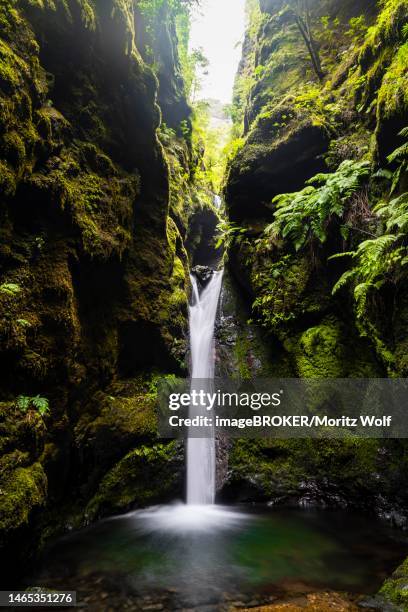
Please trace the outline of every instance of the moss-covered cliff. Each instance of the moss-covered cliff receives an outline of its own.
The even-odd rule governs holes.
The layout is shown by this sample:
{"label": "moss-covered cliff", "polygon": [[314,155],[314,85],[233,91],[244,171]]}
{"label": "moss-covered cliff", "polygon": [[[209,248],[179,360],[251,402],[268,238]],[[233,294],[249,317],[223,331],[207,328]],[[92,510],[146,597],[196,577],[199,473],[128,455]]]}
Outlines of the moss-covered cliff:
{"label": "moss-covered cliff", "polygon": [[[191,215],[198,214],[208,205],[207,193],[201,197],[194,183],[194,169],[198,161],[191,144],[191,122],[178,55],[174,6],[164,2],[147,16],[144,4],[123,0],[90,1],[86,0],[5,0],[0,7],[0,365],[0,426],[1,430],[0,489],[0,541],[9,551],[11,567],[17,544],[21,555],[36,550],[32,538],[136,504],[173,497],[181,490],[182,465],[175,445],[157,445],[155,405],[155,372],[183,372],[186,368],[188,261],[185,245]],[[148,55],[146,45],[154,45],[154,57]]]}
{"label": "moss-covered cliff", "polygon": [[[347,3],[334,1],[311,3],[312,32],[318,48],[323,74],[322,82],[318,80],[289,2],[264,2],[260,11],[254,5],[240,74],[237,79],[235,104],[237,121],[243,116],[243,138],[229,169],[226,192],[230,218],[248,230],[236,242],[232,255],[240,271],[240,280],[255,301],[254,307],[260,319],[271,332],[277,335],[292,356],[294,371],[300,375],[325,374],[320,364],[308,364],[308,346],[311,339],[331,352],[330,341],[344,344],[330,367],[331,375],[363,374],[387,372],[404,374],[404,281],[398,267],[391,262],[387,268],[369,273],[362,269],[355,277],[366,282],[363,301],[343,291],[332,297],[332,291],[343,270],[347,270],[346,260],[330,260],[331,255],[356,251],[362,242],[395,232],[396,226],[383,209],[381,215],[375,213],[376,204],[390,202],[390,183],[386,181],[398,167],[399,157],[387,158],[404,140],[398,135],[407,123],[407,52],[406,33],[407,5],[405,1]],[[394,197],[404,193],[406,181],[401,171],[392,187]],[[366,354],[363,369],[353,363],[352,350]],[[401,243],[389,243],[383,255],[392,258]],[[325,178],[317,177],[308,187],[306,182],[320,172],[333,174]],[[306,191],[283,198],[279,194],[298,191],[306,187]],[[382,247],[379,242],[368,246],[373,249]],[[242,94],[246,91],[248,95],[246,105]]]}
{"label": "moss-covered cliff", "polygon": [[[225,194],[231,224],[226,233],[230,248],[231,271],[252,307],[252,317],[264,327],[272,352],[272,372],[290,377],[374,377],[406,375],[406,229],[403,216],[406,204],[406,147],[402,146],[406,135],[400,131],[408,124],[407,76],[408,72],[407,33],[408,4],[406,0],[309,2],[310,14],[302,13],[302,3],[269,0],[248,3],[250,20],[236,83],[234,106],[236,153],[229,166]],[[359,505],[394,518],[400,525],[407,510],[405,483],[406,444],[398,443],[260,442],[235,443],[230,459],[232,489],[247,493],[268,499],[325,505]],[[308,40],[313,43],[320,71],[302,34],[300,22],[309,24]]]}

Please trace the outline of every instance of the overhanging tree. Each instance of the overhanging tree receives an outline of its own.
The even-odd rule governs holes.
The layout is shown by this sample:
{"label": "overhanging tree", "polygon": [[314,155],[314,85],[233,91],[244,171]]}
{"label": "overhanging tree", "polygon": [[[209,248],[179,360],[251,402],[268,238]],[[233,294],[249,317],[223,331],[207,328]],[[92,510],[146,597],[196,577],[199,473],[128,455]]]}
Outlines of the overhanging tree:
{"label": "overhanging tree", "polygon": [[319,80],[322,81],[324,77],[324,73],[322,69],[319,51],[312,30],[312,21],[310,4],[310,0],[289,0],[287,7],[288,14],[295,22],[308,50],[312,63],[314,71]]}

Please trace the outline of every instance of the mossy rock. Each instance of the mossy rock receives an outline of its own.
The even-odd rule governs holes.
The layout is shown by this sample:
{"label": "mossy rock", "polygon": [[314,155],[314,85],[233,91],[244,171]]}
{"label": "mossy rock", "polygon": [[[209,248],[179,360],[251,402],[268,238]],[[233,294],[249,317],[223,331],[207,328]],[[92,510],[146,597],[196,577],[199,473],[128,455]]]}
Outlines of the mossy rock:
{"label": "mossy rock", "polygon": [[307,329],[301,336],[299,342],[299,352],[297,357],[297,361],[300,377],[305,378],[321,377],[336,378],[342,378],[344,375],[345,361],[344,330],[342,330],[340,322],[333,319],[325,319],[320,325]]}
{"label": "mossy rock", "polygon": [[98,517],[126,510],[132,507],[142,507],[171,499],[181,490],[181,471],[183,463],[178,442],[172,442],[167,444],[156,444],[152,446],[142,446],[130,452],[106,474],[102,480],[97,492],[86,507],[85,515],[92,520]]}
{"label": "mossy rock", "polygon": [[[339,508],[349,507],[372,512],[373,505],[377,503],[379,487],[389,495],[388,480],[393,468],[383,465],[384,450],[377,440],[364,440],[360,439],[338,440],[295,439],[279,440],[272,439],[256,440],[233,440],[229,458],[229,477],[221,494],[221,498],[233,501],[268,501],[275,504],[304,505]],[[396,495],[395,489],[392,494]]]}
{"label": "mossy rock", "polygon": [[[0,322],[0,354],[3,365],[2,396],[13,398],[22,393],[42,393],[50,398],[51,410],[45,425],[30,415],[31,423],[8,405],[0,405],[1,451],[0,469],[3,536],[23,526],[31,533],[50,520],[56,532],[60,530],[70,502],[79,516],[103,477],[133,449],[148,449],[157,443],[157,419],[150,375],[131,381],[143,368],[168,367],[168,371],[184,368],[187,329],[188,259],[183,245],[188,222],[187,209],[198,197],[190,175],[191,152],[187,141],[178,134],[168,158],[156,134],[162,117],[157,103],[158,81],[136,48],[135,22],[131,4],[126,0],[91,1],[87,0],[5,0],[0,7],[0,187],[2,195]],[[161,48],[169,65],[178,71],[177,47],[171,48]],[[174,456],[157,450],[157,475]],[[183,91],[176,90],[178,109],[189,114]],[[140,468],[150,461],[143,455]],[[45,509],[39,518],[34,510]],[[172,164],[170,181],[168,163]]]}
{"label": "mossy rock", "polygon": [[363,340],[358,337],[357,332],[350,329],[339,319],[331,315],[322,320],[319,324],[304,331],[294,343],[288,338],[286,346],[290,352],[294,352],[298,373],[301,378],[346,378],[350,377],[367,378],[379,376],[382,370],[376,359],[373,349]]}
{"label": "mossy rock", "polygon": [[384,162],[387,155],[391,153],[394,147],[398,132],[406,125],[406,119],[408,112],[408,41],[399,48],[385,74],[378,92],[377,117],[377,121],[376,136],[378,155],[381,161]]}
{"label": "mossy rock", "polygon": [[392,575],[389,579],[386,580],[379,593],[385,600],[393,603],[400,607],[398,609],[406,611],[408,608],[408,558]]}
{"label": "mossy rock", "polygon": [[[312,117],[297,117],[290,119],[289,126],[285,124],[278,128],[275,127],[275,116],[273,115],[255,126],[247,138],[245,143],[231,163],[229,171],[225,195],[229,214],[232,220],[241,221],[242,219],[267,216],[271,200],[280,193],[295,190],[301,187],[305,181],[326,168],[322,156],[327,150],[330,139],[329,134],[324,125],[314,123]],[[288,117],[292,113],[288,110]]]}
{"label": "mossy rock", "polygon": [[329,306],[329,293],[324,279],[315,280],[313,264],[307,254],[287,255],[278,251],[269,257],[258,251],[254,246],[252,250],[253,263],[251,273],[251,281],[256,299],[253,305],[254,310],[259,317],[263,325],[281,338],[285,336],[293,322],[305,317],[322,313]]}
{"label": "mossy rock", "polygon": [[8,537],[10,533],[28,524],[32,512],[45,506],[47,499],[47,478],[40,463],[37,462],[27,467],[20,467],[9,473],[1,484],[0,507],[0,532],[3,537]]}
{"label": "mossy rock", "polygon": [[75,438],[78,449],[87,470],[93,469],[93,480],[133,447],[147,440],[154,440],[157,434],[156,393],[150,376],[141,376],[137,378],[112,384],[105,392],[98,392],[88,403],[75,428]]}
{"label": "mossy rock", "polygon": [[[221,298],[221,316],[216,326],[216,366],[217,376],[227,376],[244,380],[256,377],[290,377],[294,374],[287,355],[283,350],[279,342],[270,336],[266,336],[263,329],[258,325],[253,324],[250,319],[251,313],[250,308],[245,298],[242,294],[242,289],[232,277],[232,271],[224,270],[223,287]],[[236,267],[233,272],[237,274]]]}

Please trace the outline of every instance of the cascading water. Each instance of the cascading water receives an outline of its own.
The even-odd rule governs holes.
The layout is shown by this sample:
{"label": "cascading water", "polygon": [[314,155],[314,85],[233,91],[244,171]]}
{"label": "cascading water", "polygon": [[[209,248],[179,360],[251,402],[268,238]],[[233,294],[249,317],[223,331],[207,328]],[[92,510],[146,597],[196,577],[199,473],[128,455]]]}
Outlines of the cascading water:
{"label": "cascading water", "polygon": [[196,278],[192,274],[191,279],[193,290],[193,300],[189,310],[190,328],[191,366],[191,379],[212,379],[214,376],[214,331],[215,321],[222,283],[223,272],[214,272],[211,279],[200,295]]}
{"label": "cascading water", "polygon": [[[134,512],[130,515],[137,523],[139,530],[146,533],[176,533],[183,536],[192,533],[211,533],[213,537],[216,531],[223,531],[235,528],[248,518],[246,515],[214,504],[215,492],[215,439],[214,435],[204,438],[187,438],[187,504],[178,504],[156,507]],[[210,282],[200,293],[196,278],[192,275],[191,280],[193,289],[192,302],[189,310],[191,357],[191,389],[212,392],[214,373],[214,329],[223,276],[223,271],[213,272]],[[201,406],[193,415],[208,414],[205,406]]]}
{"label": "cascading water", "polygon": [[[193,300],[189,310],[190,318],[191,373],[192,383],[192,388],[198,387],[197,390],[209,391],[214,377],[214,328],[222,281],[223,271],[214,273],[209,283],[200,295],[196,278],[191,275],[191,280],[193,288]],[[215,495],[215,443],[214,434],[206,438],[189,438],[187,444],[187,505],[200,505],[213,504]],[[206,409],[202,405],[193,415],[205,414]]]}
{"label": "cascading water", "polygon": [[222,200],[220,196],[216,194],[214,194],[213,201],[215,208],[220,209],[222,202]]}

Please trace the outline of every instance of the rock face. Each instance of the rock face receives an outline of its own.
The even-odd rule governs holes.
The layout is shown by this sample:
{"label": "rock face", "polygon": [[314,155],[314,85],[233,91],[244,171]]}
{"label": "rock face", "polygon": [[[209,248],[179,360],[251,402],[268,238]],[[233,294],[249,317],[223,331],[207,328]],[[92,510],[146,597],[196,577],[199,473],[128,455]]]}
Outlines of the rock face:
{"label": "rock face", "polygon": [[[159,470],[167,455],[175,473],[171,479],[174,496],[179,489],[180,463],[172,446],[157,448],[154,406],[155,380],[150,371],[184,372],[187,328],[188,257],[184,246],[192,197],[180,196],[182,175],[189,174],[192,153],[188,133],[190,113],[185,97],[174,33],[174,17],[163,7],[158,23],[163,34],[155,55],[163,57],[157,77],[141,56],[144,22],[129,0],[47,2],[41,0],[12,2],[7,0],[0,6],[0,364],[0,426],[2,431],[0,469],[1,542],[9,549],[10,566],[17,543],[24,553],[23,538],[32,533],[26,547],[35,550],[32,527],[60,529],[63,523],[84,522],[83,509],[89,501],[88,518],[159,498],[162,484],[149,478],[150,462]],[[184,134],[158,132],[162,114],[174,129],[185,121]],[[40,418],[31,400],[37,396],[49,401],[49,413]],[[139,480],[140,488],[126,487],[126,473]],[[20,410],[17,397],[26,397],[26,411]],[[150,487],[142,489],[147,477]],[[120,480],[123,490],[114,487]]]}
{"label": "rock face", "polygon": [[[398,133],[408,122],[406,39],[403,31],[408,15],[406,0],[387,0],[383,2],[310,2],[312,31],[324,75],[320,83],[292,13],[285,8],[287,2],[263,0],[259,8],[250,3],[250,21],[237,80],[233,111],[237,132],[241,132],[226,180],[225,197],[230,217],[241,229],[229,253],[230,271],[246,297],[253,319],[264,327],[264,341],[270,347],[268,377],[360,377],[405,376],[407,282],[405,272],[391,277],[377,276],[378,286],[369,285],[361,270],[352,273],[357,280],[333,294],[333,288],[346,268],[346,259],[330,260],[331,255],[356,250],[363,241],[388,234],[372,208],[380,201],[390,202],[389,185],[374,178],[379,167],[387,167],[390,175],[396,170],[385,158],[402,143]],[[394,523],[404,525],[408,512],[405,467],[408,448],[404,441],[380,441],[243,440],[234,442],[229,458],[229,473],[224,493],[226,498],[329,507],[357,507],[396,519]],[[353,187],[353,197],[343,197],[338,212],[321,213],[320,221],[307,216],[308,197],[317,194],[323,197],[328,175],[338,177],[345,168],[367,162],[364,180]],[[241,352],[239,363],[250,363],[254,348],[248,341]],[[406,191],[406,175],[402,171],[395,184],[395,196]],[[358,301],[358,283],[367,291],[365,303]],[[234,338],[236,323],[227,330],[227,337]],[[285,198],[273,199],[280,194],[292,194]],[[316,182],[306,182],[317,173]]]}
{"label": "rock face", "polygon": [[303,186],[305,180],[324,169],[323,153],[328,150],[329,138],[327,132],[320,126],[314,125],[310,118],[301,118],[292,131],[277,138],[276,126],[291,109],[280,108],[277,112],[262,118],[248,135],[245,145],[232,161],[226,192],[226,200],[230,203],[229,212],[231,220],[238,221],[247,218],[259,218],[268,213],[269,204],[274,196],[285,191],[289,183],[294,190]]}

